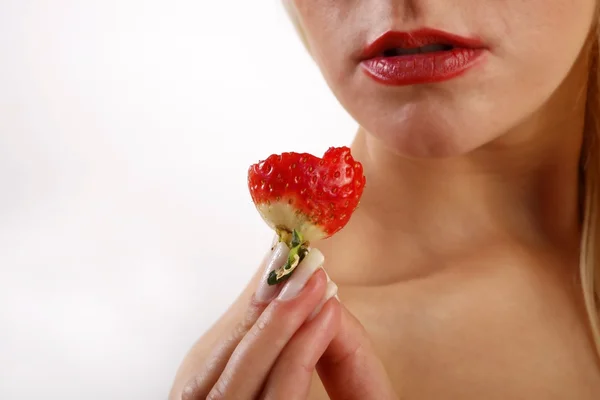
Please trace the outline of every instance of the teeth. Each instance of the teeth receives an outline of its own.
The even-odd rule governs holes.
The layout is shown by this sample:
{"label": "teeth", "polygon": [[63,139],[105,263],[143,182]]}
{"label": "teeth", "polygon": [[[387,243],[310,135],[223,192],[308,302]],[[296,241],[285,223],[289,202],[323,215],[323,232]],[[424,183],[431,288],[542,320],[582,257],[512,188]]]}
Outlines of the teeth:
{"label": "teeth", "polygon": [[384,51],[383,56],[386,57],[402,56],[407,55],[445,51],[451,50],[454,46],[442,44],[432,44],[421,47],[415,48],[395,48]]}

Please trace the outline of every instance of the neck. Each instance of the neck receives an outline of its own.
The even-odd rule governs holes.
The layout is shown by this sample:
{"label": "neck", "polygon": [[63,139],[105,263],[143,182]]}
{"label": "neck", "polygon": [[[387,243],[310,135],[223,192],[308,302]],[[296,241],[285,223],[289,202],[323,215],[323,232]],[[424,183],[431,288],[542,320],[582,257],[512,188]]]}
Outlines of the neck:
{"label": "neck", "polygon": [[[558,252],[568,255],[576,254],[579,240],[579,164],[585,117],[585,96],[580,96],[581,101],[573,102],[582,89],[582,85],[571,82],[558,90],[550,101],[527,121],[499,139],[463,156],[441,159],[412,159],[397,155],[364,129],[360,129],[352,146],[354,155],[364,166],[367,184],[361,203],[347,227],[328,243],[323,243],[325,250],[336,254],[336,262],[342,261],[338,254],[348,248],[361,248],[360,252],[344,260],[356,281],[366,283],[369,267],[378,254],[385,254],[386,259],[404,260],[401,267],[390,266],[385,268],[416,268],[420,265],[434,265],[442,260],[466,257],[475,250],[502,243]],[[385,270],[377,275],[383,280],[420,272],[390,270],[387,279]]]}

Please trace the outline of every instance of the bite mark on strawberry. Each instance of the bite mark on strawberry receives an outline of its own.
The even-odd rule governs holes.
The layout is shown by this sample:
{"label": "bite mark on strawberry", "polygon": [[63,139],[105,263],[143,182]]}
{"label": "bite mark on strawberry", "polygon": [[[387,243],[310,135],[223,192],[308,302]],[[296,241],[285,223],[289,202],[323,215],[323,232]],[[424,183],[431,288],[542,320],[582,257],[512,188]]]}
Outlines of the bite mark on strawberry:
{"label": "bite mark on strawberry", "polygon": [[248,173],[248,184],[251,196],[260,214],[267,224],[277,232],[280,241],[284,242],[291,248],[287,265],[277,271],[272,284],[278,283],[287,278],[307,253],[310,241],[328,238],[340,230],[347,224],[358,205],[366,182],[361,164],[354,160],[348,147],[331,148],[325,152],[323,157],[319,158],[307,153],[283,153],[279,155],[272,155],[265,160],[251,166]]}

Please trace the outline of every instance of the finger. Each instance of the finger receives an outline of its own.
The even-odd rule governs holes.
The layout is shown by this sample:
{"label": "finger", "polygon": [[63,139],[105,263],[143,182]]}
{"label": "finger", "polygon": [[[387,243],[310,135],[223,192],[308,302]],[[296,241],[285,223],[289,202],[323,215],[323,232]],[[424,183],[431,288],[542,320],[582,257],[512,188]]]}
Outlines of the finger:
{"label": "finger", "polygon": [[339,302],[339,298],[337,297],[338,287],[329,277],[326,273],[328,283],[327,284],[327,288],[324,297],[313,311],[308,318],[309,321],[316,317],[320,312],[324,305],[334,296]]}
{"label": "finger", "polygon": [[342,305],[340,328],[321,358],[317,365],[317,371],[321,380],[331,399],[353,399],[368,400],[393,399],[397,398],[386,371],[381,361],[375,353],[365,329],[355,317],[346,309]]}
{"label": "finger", "polygon": [[194,377],[187,383],[180,396],[181,400],[189,400],[204,399],[208,393],[217,381],[238,344],[258,319],[269,303],[279,292],[281,285],[271,286],[265,283],[270,272],[283,266],[287,260],[289,249],[285,243],[277,243],[264,261],[265,267],[263,271],[257,288],[245,312],[244,318],[229,332],[227,336],[214,345],[214,349],[200,370],[190,374]]}
{"label": "finger", "polygon": [[322,309],[314,319],[302,326],[282,352],[271,372],[264,389],[262,398],[266,400],[277,400],[281,399],[292,400],[305,400],[309,394],[311,381],[317,362],[339,329],[341,313],[340,303],[334,298],[327,302]]}
{"label": "finger", "polygon": [[322,254],[314,248],[306,257],[282,289],[276,300],[272,301],[236,348],[219,379],[209,394],[208,399],[236,398],[245,399],[254,399],[259,393],[270,371],[282,350],[318,304],[325,292],[327,280],[324,271],[320,268],[324,259]]}

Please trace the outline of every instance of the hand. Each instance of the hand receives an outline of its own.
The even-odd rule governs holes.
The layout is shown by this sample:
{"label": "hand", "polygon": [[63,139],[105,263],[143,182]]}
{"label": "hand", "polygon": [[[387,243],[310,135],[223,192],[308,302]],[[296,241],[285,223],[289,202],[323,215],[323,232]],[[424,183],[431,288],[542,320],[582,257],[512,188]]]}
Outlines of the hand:
{"label": "hand", "polygon": [[209,360],[188,384],[181,395],[183,400],[213,399],[307,399],[315,366],[337,333],[340,326],[342,309],[338,301],[333,297],[337,291],[336,285],[329,281],[321,267],[324,256],[317,250],[311,251],[280,291],[278,286],[265,285],[266,278],[271,271],[282,266],[285,262],[288,250],[285,244],[279,243],[275,249],[243,319],[216,347]]}
{"label": "hand", "polygon": [[340,305],[336,298],[337,286],[330,282],[321,268],[323,257],[319,250],[313,249],[281,290],[279,286],[270,286],[263,284],[270,272],[284,264],[287,258],[288,250],[284,244],[279,244],[272,253],[260,280],[259,286],[239,323],[219,340],[207,362],[205,357],[200,369],[195,368],[194,377],[182,392],[172,394],[174,400],[219,399],[307,399],[315,367],[331,399],[370,399],[385,400],[397,398],[382,364],[374,352],[364,328],[352,314]]}
{"label": "hand", "polygon": [[390,400],[398,398],[382,363],[373,350],[370,340],[364,328],[356,318],[346,309],[342,308],[341,322],[338,332],[317,364],[317,370],[320,378],[330,398],[336,400]]}

